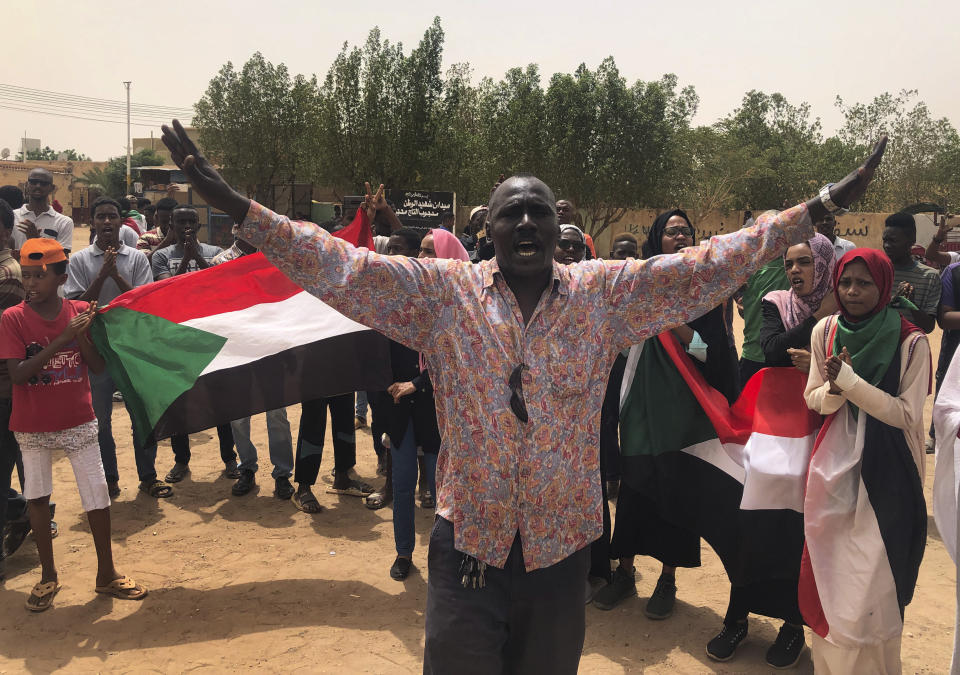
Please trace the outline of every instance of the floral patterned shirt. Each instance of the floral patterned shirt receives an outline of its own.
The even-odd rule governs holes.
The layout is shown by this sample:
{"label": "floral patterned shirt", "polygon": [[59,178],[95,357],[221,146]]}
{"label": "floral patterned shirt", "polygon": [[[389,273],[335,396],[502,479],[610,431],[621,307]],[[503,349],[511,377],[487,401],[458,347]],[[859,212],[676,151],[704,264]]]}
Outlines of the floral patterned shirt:
{"label": "floral patterned shirt", "polygon": [[[608,376],[617,352],[671,327],[687,322],[723,302],[759,267],[782,253],[789,245],[810,239],[814,232],[805,205],[759,218],[754,226],[709,241],[675,255],[642,260],[613,261],[593,260],[568,266],[554,264],[553,277],[526,326],[519,308],[494,259],[477,264],[445,259],[421,259],[381,255],[348,244],[310,223],[294,222],[252,201],[239,236],[258,248],[294,282],[350,318],[424,354],[430,364],[442,441],[436,473],[438,514],[453,522],[456,549],[502,569],[518,531],[527,571],[552,566],[597,539],[603,530],[598,451],[600,411]],[[510,409],[509,374],[523,363],[522,388],[530,421],[522,424]]]}

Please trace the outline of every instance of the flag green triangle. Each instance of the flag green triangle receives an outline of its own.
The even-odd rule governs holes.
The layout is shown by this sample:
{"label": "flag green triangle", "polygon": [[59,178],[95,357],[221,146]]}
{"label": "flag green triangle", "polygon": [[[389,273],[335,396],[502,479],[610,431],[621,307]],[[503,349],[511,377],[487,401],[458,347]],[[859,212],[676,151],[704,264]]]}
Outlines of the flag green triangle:
{"label": "flag green triangle", "polygon": [[225,337],[180,324],[149,314],[124,308],[115,308],[98,315],[91,326],[91,335],[130,411],[136,438],[141,444],[151,437],[156,424],[169,406],[182,394],[192,388],[202,372],[216,356],[226,342]]}
{"label": "flag green triangle", "polygon": [[654,456],[667,452],[678,451],[718,437],[716,431],[691,390],[657,337],[653,337],[644,342],[629,391],[620,414],[621,452],[625,457],[645,455]]}

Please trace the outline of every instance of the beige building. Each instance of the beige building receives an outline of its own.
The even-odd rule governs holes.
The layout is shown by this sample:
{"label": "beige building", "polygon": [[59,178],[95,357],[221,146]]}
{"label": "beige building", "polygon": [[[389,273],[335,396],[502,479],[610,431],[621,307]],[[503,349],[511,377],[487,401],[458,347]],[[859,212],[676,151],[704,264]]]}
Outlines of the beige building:
{"label": "beige building", "polygon": [[[164,158],[164,164],[172,165],[173,162],[169,152],[161,139],[159,129],[149,137],[143,138],[131,138],[131,152],[136,153],[142,150],[147,149],[152,150]],[[194,127],[184,127],[190,137],[199,146],[198,137],[198,133]]]}
{"label": "beige building", "polygon": [[55,198],[63,207],[64,214],[72,217],[77,224],[84,224],[87,219],[86,214],[89,207],[89,197],[87,188],[76,180],[94,168],[104,168],[108,162],[82,161],[37,161],[24,162],[0,161],[0,185],[15,185],[24,190],[29,172],[35,168],[45,168],[53,174],[54,190],[51,196],[51,203]]}

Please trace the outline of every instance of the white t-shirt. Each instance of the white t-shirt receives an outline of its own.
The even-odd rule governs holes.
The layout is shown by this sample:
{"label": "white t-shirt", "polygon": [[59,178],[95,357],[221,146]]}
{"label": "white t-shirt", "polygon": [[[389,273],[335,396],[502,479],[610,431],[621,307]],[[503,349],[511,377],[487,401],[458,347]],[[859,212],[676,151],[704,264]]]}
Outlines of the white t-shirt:
{"label": "white t-shirt", "polygon": [[134,229],[127,225],[121,225],[119,236],[121,243],[136,250],[139,242],[139,236]]}
{"label": "white t-shirt", "polygon": [[13,233],[13,248],[19,250],[26,241],[26,237],[19,229],[20,223],[24,220],[32,221],[39,231],[42,237],[57,240],[66,250],[71,250],[73,246],[73,234],[74,224],[71,218],[57,212],[51,207],[45,212],[38,216],[29,209],[29,205],[25,204],[14,212],[17,220]]}
{"label": "white t-shirt", "polygon": [[857,248],[856,244],[850,241],[837,236],[833,244],[835,252],[835,259],[839,260],[849,251]]}

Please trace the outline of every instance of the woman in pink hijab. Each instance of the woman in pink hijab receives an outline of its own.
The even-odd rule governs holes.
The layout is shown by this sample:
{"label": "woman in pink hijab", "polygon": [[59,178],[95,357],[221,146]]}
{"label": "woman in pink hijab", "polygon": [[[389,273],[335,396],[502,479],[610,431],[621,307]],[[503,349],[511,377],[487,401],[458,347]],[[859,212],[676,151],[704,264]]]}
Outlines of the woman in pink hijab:
{"label": "woman in pink hijab", "polygon": [[432,258],[453,259],[470,262],[469,254],[455,235],[444,229],[431,229],[421,242],[420,258]]}

